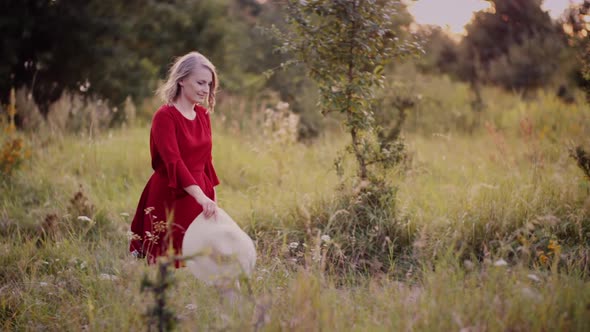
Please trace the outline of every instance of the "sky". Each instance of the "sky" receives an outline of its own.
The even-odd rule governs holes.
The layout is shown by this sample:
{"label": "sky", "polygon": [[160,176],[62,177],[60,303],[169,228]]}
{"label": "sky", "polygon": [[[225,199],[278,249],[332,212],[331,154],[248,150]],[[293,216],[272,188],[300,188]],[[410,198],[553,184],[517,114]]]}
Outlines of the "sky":
{"label": "sky", "polygon": [[[481,0],[410,0],[405,1],[408,5],[410,13],[414,16],[415,20],[418,24],[425,24],[438,25],[449,30],[450,33],[460,34],[464,34],[464,27],[470,20],[474,12],[489,8],[489,2]],[[543,9],[547,10],[552,17],[556,18],[560,16],[570,3],[582,3],[584,0],[543,0]]]}

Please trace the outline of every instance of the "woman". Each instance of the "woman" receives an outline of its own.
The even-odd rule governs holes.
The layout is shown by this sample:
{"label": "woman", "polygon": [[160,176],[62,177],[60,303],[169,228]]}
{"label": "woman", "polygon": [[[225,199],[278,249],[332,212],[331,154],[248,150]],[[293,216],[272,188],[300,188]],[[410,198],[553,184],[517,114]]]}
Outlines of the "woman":
{"label": "woman", "polygon": [[[150,134],[151,165],[154,171],[143,191],[131,227],[130,252],[137,257],[146,257],[149,264],[153,264],[158,256],[166,255],[169,248],[173,248],[176,255],[181,255],[182,242],[185,232],[192,221],[203,211],[206,218],[215,217],[217,206],[214,186],[220,184],[212,163],[212,149],[211,128],[209,114],[214,109],[216,89],[218,85],[217,75],[214,67],[210,61],[198,52],[191,52],[178,59],[170,69],[167,81],[159,88],[157,93],[166,103],[156,111],[153,117]],[[181,262],[175,261],[176,267],[181,267]],[[209,110],[202,105],[206,102]]]}

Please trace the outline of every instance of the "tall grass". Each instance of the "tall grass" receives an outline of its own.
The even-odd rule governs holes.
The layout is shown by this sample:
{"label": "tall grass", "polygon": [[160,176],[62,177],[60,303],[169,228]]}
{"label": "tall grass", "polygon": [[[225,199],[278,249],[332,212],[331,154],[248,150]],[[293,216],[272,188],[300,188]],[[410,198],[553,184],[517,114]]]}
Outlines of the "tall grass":
{"label": "tall grass", "polygon": [[[170,291],[170,307],[179,319],[179,330],[364,330],[589,330],[590,285],[589,281],[590,197],[588,180],[568,155],[569,142],[586,144],[590,112],[583,104],[564,105],[551,96],[541,94],[539,101],[524,101],[489,88],[485,93],[488,108],[478,128],[470,135],[449,118],[455,112],[444,107],[423,113],[405,132],[411,167],[392,171],[388,178],[398,189],[394,216],[382,222],[395,222],[399,237],[393,239],[402,250],[393,253],[389,271],[343,279],[330,272],[325,253],[344,241],[331,232],[346,212],[341,199],[351,188],[342,187],[332,165],[338,151],[347,143],[344,134],[332,130],[309,146],[296,143],[278,145],[257,133],[222,124],[223,104],[214,115],[214,163],[223,184],[218,187],[219,203],[256,241],[260,260],[251,282],[253,295],[243,294],[240,309],[226,307],[214,291],[195,281],[186,270],[174,271],[176,282]],[[156,270],[130,258],[127,252],[127,231],[143,186],[149,177],[148,125],[105,131],[95,136],[76,134],[28,134],[33,154],[12,177],[0,181],[0,324],[5,330],[143,330],[146,322],[143,316],[153,299],[138,291],[144,274],[155,276]],[[451,93],[437,97],[442,105],[464,104]],[[355,172],[347,160],[345,179]],[[439,81],[428,86],[447,87]],[[454,92],[466,93],[459,87]]]}

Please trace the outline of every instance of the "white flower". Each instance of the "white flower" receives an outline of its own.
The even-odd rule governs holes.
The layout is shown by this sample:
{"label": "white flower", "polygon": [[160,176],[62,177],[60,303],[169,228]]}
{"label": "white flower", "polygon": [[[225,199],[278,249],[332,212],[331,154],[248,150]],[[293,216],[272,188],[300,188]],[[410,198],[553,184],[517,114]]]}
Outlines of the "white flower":
{"label": "white flower", "polygon": [[78,216],[77,219],[82,221],[91,222],[92,222],[92,219],[88,218],[90,217],[84,216]]}
{"label": "white flower", "polygon": [[534,274],[530,273],[532,274],[528,274],[528,278],[536,282],[540,282],[541,281],[539,277]]}
{"label": "white flower", "polygon": [[276,108],[279,110],[285,110],[289,107],[289,103],[283,101],[279,101],[277,104]]}
{"label": "white flower", "polygon": [[500,267],[507,266],[508,264],[504,259],[500,259],[495,262],[494,261],[494,266]]}
{"label": "white flower", "polygon": [[289,244],[289,248],[292,249],[297,249],[299,247],[299,243],[297,242],[292,242]]}
{"label": "white flower", "polygon": [[330,236],[326,234],[325,234],[321,236],[321,241],[324,242],[330,242],[331,240]]}
{"label": "white flower", "polygon": [[521,290],[522,295],[536,302],[538,302],[542,300],[542,296],[536,291],[528,287],[523,287]]}
{"label": "white flower", "polygon": [[48,286],[48,283],[46,282],[40,282],[39,285],[43,287]]}
{"label": "white flower", "polygon": [[197,305],[191,303],[189,304],[188,304],[184,307],[188,310],[192,310],[190,311],[197,309]]}
{"label": "white flower", "polygon": [[319,262],[321,259],[321,255],[320,250],[318,250],[312,249],[312,253],[311,251],[312,256],[312,260],[315,262]]}
{"label": "white flower", "polygon": [[118,277],[114,275],[103,273],[102,272],[99,276],[99,279],[102,280],[109,280],[113,281],[118,279]]}

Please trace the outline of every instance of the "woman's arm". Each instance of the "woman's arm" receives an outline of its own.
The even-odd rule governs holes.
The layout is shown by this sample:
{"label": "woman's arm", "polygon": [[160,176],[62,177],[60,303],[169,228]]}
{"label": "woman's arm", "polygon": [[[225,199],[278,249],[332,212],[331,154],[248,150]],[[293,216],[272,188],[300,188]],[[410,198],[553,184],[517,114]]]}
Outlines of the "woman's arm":
{"label": "woman's arm", "polygon": [[197,183],[189,171],[181,157],[177,140],[175,122],[171,114],[159,110],[154,116],[151,131],[153,141],[162,160],[166,169],[168,180],[168,187],[176,189],[186,188],[191,185],[196,185]]}
{"label": "woman's arm", "polygon": [[191,185],[183,189],[198,202],[203,208],[204,213],[206,218],[210,218],[211,216],[215,215],[217,206],[215,201],[211,200],[210,198],[205,195],[201,188],[197,185]]}
{"label": "woman's arm", "polygon": [[168,114],[160,111],[155,114],[152,124],[152,132],[155,144],[166,167],[168,179],[168,186],[171,188],[182,188],[202,206],[206,217],[209,218],[216,212],[216,206],[214,202],[206,196],[198,185],[181,158],[175,132],[176,130],[173,118]]}

